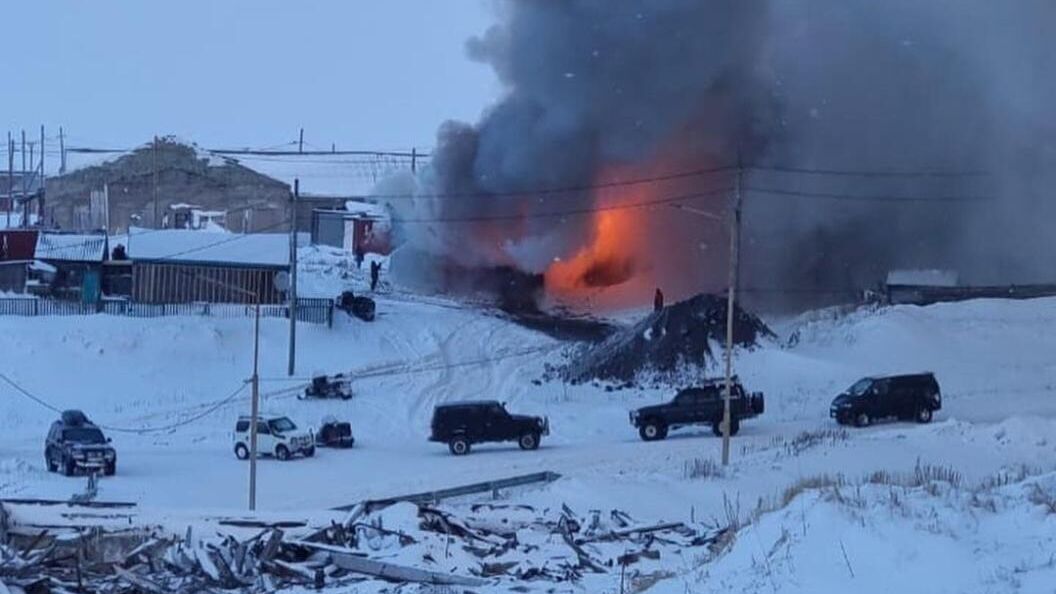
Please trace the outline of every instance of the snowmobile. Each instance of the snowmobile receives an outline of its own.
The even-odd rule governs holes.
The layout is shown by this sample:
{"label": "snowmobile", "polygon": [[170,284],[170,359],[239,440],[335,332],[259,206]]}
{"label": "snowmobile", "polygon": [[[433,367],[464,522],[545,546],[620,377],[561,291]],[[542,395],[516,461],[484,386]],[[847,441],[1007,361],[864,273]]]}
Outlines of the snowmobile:
{"label": "snowmobile", "polygon": [[321,375],[313,377],[311,382],[305,389],[303,395],[299,397],[301,399],[312,398],[327,399],[338,398],[345,400],[352,398],[353,394],[351,387],[351,379],[343,373],[331,376]]}
{"label": "snowmobile", "polygon": [[352,434],[351,424],[348,422],[339,421],[334,417],[329,415],[323,418],[315,437],[316,447],[349,448],[353,447],[355,440]]}
{"label": "snowmobile", "polygon": [[337,308],[345,311],[348,315],[353,316],[365,321],[373,321],[375,318],[376,304],[372,298],[361,296],[357,296],[351,291],[344,291],[337,299]]}

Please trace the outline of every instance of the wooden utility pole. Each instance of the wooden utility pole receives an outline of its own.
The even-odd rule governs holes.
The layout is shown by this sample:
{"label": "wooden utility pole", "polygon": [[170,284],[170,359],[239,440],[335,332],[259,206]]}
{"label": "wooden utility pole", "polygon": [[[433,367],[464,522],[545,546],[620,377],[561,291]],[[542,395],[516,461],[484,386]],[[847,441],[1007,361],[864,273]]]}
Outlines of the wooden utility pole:
{"label": "wooden utility pole", "polygon": [[722,466],[729,465],[731,420],[731,403],[733,367],[732,361],[734,346],[733,339],[735,300],[736,288],[738,280],[739,256],[739,240],[741,212],[743,167],[738,153],[738,164],[734,187],[733,203],[729,219],[730,225],[730,248],[726,332],[725,359],[725,377],[723,398],[722,443]]}
{"label": "wooden utility pole", "polygon": [[158,138],[155,134],[152,144],[152,159],[153,181],[153,221],[155,229],[160,229],[160,224],[158,216],[159,212],[158,195],[159,176],[157,155],[158,145]]}
{"label": "wooden utility pole", "polygon": [[412,147],[411,154],[411,168],[412,174],[416,173],[416,169],[417,153],[416,148]]}
{"label": "wooden utility pole", "polygon": [[8,142],[7,146],[8,152],[8,198],[7,223],[6,228],[11,228],[11,217],[14,206],[14,180],[13,176],[14,168],[14,152],[15,146],[10,131],[8,133]]}
{"label": "wooden utility pole", "polygon": [[258,449],[257,445],[258,429],[257,425],[259,416],[259,339],[260,317],[260,297],[258,292],[256,297],[255,310],[253,373],[251,380],[252,395],[251,400],[250,441],[250,462],[249,511],[256,511],[256,477]]}
{"label": "wooden utility pole", "polygon": [[66,154],[64,139],[64,129],[60,125],[59,132],[60,154],[60,166],[59,171],[60,175],[65,174],[67,165]]}
{"label": "wooden utility pole", "polygon": [[297,212],[299,200],[299,179],[295,178],[293,192],[291,196],[290,237],[290,254],[289,259],[290,277],[288,291],[290,325],[289,334],[289,348],[288,375],[292,377],[295,373],[296,357],[297,295]]}
{"label": "wooden utility pole", "polygon": [[37,202],[38,212],[38,219],[43,225],[44,219],[44,213],[46,197],[45,186],[46,186],[45,175],[45,127],[41,124],[40,131],[40,166],[39,197]]}
{"label": "wooden utility pole", "polygon": [[299,153],[303,153],[303,149],[304,131],[303,127],[300,129],[298,147],[298,151]]}

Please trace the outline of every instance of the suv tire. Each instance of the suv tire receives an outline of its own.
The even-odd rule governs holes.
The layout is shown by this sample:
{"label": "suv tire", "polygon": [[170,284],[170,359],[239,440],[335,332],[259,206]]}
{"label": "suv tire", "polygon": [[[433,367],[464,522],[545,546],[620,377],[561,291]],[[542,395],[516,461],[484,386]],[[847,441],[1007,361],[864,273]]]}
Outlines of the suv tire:
{"label": "suv tire", "polygon": [[51,453],[46,451],[45,456],[46,465],[48,472],[58,472],[58,465],[53,459],[50,454]]}
{"label": "suv tire", "polygon": [[854,423],[856,427],[865,427],[871,424],[872,420],[868,413],[862,412],[857,414],[854,418]]}
{"label": "suv tire", "polygon": [[246,460],[250,457],[250,452],[246,445],[241,443],[237,443],[234,449],[235,456],[240,460]]}
{"label": "suv tire", "polygon": [[537,450],[540,444],[540,436],[536,433],[526,433],[519,438],[518,443],[519,447],[523,450]]}
{"label": "suv tire", "polygon": [[926,424],[931,422],[933,417],[933,412],[930,408],[926,407],[921,407],[914,416],[916,421],[921,424]]}
{"label": "suv tire", "polygon": [[66,476],[73,476],[76,471],[76,464],[72,458],[68,458],[63,460],[62,465],[63,474]]}
{"label": "suv tire", "polygon": [[303,451],[304,456],[307,457],[313,457],[315,454],[315,446],[311,446],[309,447]]}
{"label": "suv tire", "polygon": [[275,454],[276,458],[282,461],[286,461],[290,459],[291,454],[286,445],[280,444],[275,448]]}
{"label": "suv tire", "polygon": [[[714,435],[718,437],[723,437],[722,426],[722,418],[715,420],[712,424],[712,430]],[[739,419],[735,418],[731,418],[730,429],[730,437],[735,436],[739,431]]]}
{"label": "suv tire", "polygon": [[662,422],[655,419],[649,419],[639,429],[639,433],[642,440],[647,441],[654,441],[666,438],[668,431],[667,426]]}
{"label": "suv tire", "polygon": [[104,466],[104,476],[114,476],[116,473],[116,459],[115,461],[108,463]]}
{"label": "suv tire", "polygon": [[460,456],[468,454],[471,448],[470,443],[464,436],[454,436],[449,442],[449,450],[453,455]]}

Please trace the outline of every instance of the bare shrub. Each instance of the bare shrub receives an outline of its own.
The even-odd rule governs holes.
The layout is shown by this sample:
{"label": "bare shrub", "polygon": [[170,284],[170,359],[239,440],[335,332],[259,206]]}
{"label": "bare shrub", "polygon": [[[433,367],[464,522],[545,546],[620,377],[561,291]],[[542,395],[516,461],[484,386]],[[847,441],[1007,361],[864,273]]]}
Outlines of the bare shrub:
{"label": "bare shrub", "polygon": [[849,438],[849,434],[847,430],[842,428],[828,428],[819,430],[802,432],[784,443],[785,453],[791,456],[796,456],[805,451],[814,447],[825,444],[832,445],[845,441]]}
{"label": "bare shrub", "polygon": [[1033,484],[1029,495],[1029,499],[1033,504],[1038,505],[1044,508],[1047,514],[1051,514],[1056,515],[1056,491],[1045,489],[1038,483]]}
{"label": "bare shrub", "polygon": [[723,476],[723,471],[721,466],[711,458],[703,458],[697,457],[684,462],[683,473],[683,478],[690,479],[697,479],[720,478]]}

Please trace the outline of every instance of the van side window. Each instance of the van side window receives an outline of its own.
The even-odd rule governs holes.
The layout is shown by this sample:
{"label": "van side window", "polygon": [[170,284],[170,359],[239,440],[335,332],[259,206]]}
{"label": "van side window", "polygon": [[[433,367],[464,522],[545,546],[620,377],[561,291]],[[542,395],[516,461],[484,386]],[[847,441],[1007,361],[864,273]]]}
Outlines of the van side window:
{"label": "van side window", "polygon": [[236,432],[245,432],[249,430],[249,420],[239,420],[236,424]]}

